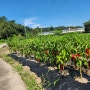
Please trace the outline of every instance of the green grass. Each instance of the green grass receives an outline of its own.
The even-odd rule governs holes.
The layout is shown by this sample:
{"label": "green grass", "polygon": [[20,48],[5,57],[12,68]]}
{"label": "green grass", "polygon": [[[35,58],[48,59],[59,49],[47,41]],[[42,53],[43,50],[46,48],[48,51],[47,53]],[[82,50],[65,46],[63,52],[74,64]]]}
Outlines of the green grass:
{"label": "green grass", "polygon": [[24,70],[21,64],[20,64],[12,58],[10,56],[6,55],[0,55],[0,58],[4,59],[3,60],[11,65],[15,71],[17,71],[26,85],[27,89],[28,90],[43,90],[41,85],[37,84],[37,82],[36,82],[34,77],[31,73],[30,75],[30,72]]}
{"label": "green grass", "polygon": [[2,39],[0,40],[0,44],[5,43],[5,41],[6,40]]}

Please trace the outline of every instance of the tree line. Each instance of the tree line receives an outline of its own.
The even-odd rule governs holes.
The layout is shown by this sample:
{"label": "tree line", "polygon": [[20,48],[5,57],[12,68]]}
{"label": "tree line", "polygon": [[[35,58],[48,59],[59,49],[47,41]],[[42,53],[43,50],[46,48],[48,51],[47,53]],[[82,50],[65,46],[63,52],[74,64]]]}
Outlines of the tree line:
{"label": "tree line", "polygon": [[1,16],[3,17],[0,17],[0,39],[5,39],[14,35],[19,35],[20,33],[23,37],[24,33],[24,26],[23,26],[20,24],[15,23],[15,20],[13,20],[9,21],[5,16]]}
{"label": "tree line", "polygon": [[[34,36],[38,34],[39,33],[44,32],[48,32],[57,30],[60,31],[66,29],[68,29],[70,27],[71,28],[75,28],[73,29],[77,28],[81,28],[83,26],[67,26],[69,27],[63,26],[53,27],[53,26],[42,28],[38,28],[40,27],[34,28],[35,29],[25,26],[24,26],[15,22],[15,20],[8,20],[5,16],[1,16],[0,19],[0,39],[5,39],[9,37],[12,37],[14,35],[20,35],[26,37]],[[90,21],[88,21],[84,23],[85,28],[85,32],[90,32]]]}

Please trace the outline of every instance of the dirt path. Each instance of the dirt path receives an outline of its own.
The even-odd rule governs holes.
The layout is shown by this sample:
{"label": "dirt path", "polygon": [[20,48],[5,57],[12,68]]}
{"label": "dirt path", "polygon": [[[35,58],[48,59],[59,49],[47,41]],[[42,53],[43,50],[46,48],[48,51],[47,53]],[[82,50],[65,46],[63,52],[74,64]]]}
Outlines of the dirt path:
{"label": "dirt path", "polygon": [[0,48],[7,47],[7,44],[5,43],[1,44],[0,43]]}
{"label": "dirt path", "polygon": [[[19,73],[15,72],[9,64],[5,62],[0,58],[0,90],[26,90],[25,84],[24,83],[21,79],[21,77],[17,74]],[[10,51],[6,48],[7,46],[7,44],[1,44],[0,47],[0,54],[8,54],[9,52]],[[3,50],[2,51],[2,49],[3,49]]]}
{"label": "dirt path", "polygon": [[0,60],[0,90],[26,90],[25,86],[23,82],[17,73],[13,71],[11,66],[5,62],[1,60],[3,59],[0,59]]}
{"label": "dirt path", "polygon": [[4,44],[0,44],[0,54],[9,54],[10,53],[8,49],[8,47],[6,43],[2,43]]}

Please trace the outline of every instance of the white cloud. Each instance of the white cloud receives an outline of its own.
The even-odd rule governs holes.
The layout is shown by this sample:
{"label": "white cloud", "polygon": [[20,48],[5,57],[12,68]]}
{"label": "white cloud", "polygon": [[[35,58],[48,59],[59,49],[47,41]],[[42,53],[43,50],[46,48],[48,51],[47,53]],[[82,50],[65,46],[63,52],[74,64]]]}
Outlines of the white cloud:
{"label": "white cloud", "polygon": [[33,24],[32,27],[33,28],[41,27],[41,25],[39,24]]}
{"label": "white cloud", "polygon": [[23,24],[24,22],[24,26],[29,26],[33,28],[40,27],[41,27],[41,25],[37,23],[35,23],[35,19],[36,20],[38,19],[34,17],[32,18],[28,18],[24,19]]}
{"label": "white cloud", "polygon": [[35,18],[28,18],[23,21],[24,22],[24,26],[29,26],[35,23],[33,21],[37,19]]}

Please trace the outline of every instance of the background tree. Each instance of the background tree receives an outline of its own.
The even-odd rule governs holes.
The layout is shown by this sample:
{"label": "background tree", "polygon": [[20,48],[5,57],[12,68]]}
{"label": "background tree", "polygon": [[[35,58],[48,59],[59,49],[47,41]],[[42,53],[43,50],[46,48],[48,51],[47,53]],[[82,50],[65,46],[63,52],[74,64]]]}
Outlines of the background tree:
{"label": "background tree", "polygon": [[87,33],[89,33],[90,31],[90,20],[84,23],[85,31]]}
{"label": "background tree", "polygon": [[62,34],[62,30],[54,30],[54,34],[57,35],[61,35]]}
{"label": "background tree", "polygon": [[[18,35],[25,36],[25,29],[26,29],[27,33],[32,33],[31,32],[31,28],[27,27],[25,27],[25,28],[24,30],[24,26],[20,24],[18,24],[14,21],[16,20],[13,20],[9,21],[5,16],[1,16],[3,17],[0,17],[0,39],[5,39],[9,37],[12,37],[14,35]],[[28,34],[28,35],[29,35],[30,34]]]}

